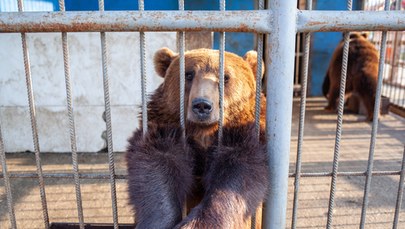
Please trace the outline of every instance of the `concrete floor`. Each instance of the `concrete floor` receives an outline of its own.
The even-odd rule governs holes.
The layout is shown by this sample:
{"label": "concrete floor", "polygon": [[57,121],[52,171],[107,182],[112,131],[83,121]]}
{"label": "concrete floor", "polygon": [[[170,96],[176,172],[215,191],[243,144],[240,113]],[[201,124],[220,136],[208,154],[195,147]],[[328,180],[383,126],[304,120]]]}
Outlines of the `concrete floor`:
{"label": "concrete floor", "polygon": [[[330,172],[332,168],[333,153],[336,124],[336,115],[323,111],[326,101],[322,98],[310,98],[307,103],[307,107],[302,160],[302,172]],[[345,115],[344,119],[340,158],[339,171],[366,171],[370,141],[371,123],[364,122],[364,116],[358,115]],[[325,228],[326,223],[331,177],[302,177],[300,183],[299,206],[297,228]],[[405,119],[391,114],[380,118],[375,155],[374,171],[384,170],[395,171],[400,169],[405,141]],[[366,228],[391,228],[394,214],[398,185],[399,175],[373,177],[372,182],[366,221]],[[365,177],[351,177],[338,177],[333,224],[335,228],[358,228],[360,218]],[[15,212],[18,228],[44,228],[39,191],[36,179],[13,178],[11,181]],[[50,222],[77,222],[76,198],[73,180],[49,178],[45,180],[48,211]],[[108,180],[98,180],[82,179],[81,186],[85,223],[112,223],[112,216],[110,186]],[[43,173],[70,173],[72,170],[70,154],[50,154],[42,153]],[[80,171],[86,173],[102,172],[108,174],[107,154],[102,153],[93,154],[79,154]],[[35,172],[35,159],[32,153],[23,153],[19,154],[7,154],[7,164],[9,172],[16,173]],[[117,194],[119,222],[124,224],[133,222],[131,210],[127,203],[128,199],[125,180],[117,180]],[[290,164],[290,172],[294,172],[295,168],[299,110],[299,101],[295,98],[294,103]],[[0,178],[0,228],[9,228],[8,214],[4,184]],[[294,178],[289,178],[289,188],[287,218],[287,228],[291,227],[291,221]],[[123,153],[117,153],[115,157],[117,174],[125,174],[125,164],[123,158]],[[400,218],[400,228],[405,228],[405,201],[403,201]]]}

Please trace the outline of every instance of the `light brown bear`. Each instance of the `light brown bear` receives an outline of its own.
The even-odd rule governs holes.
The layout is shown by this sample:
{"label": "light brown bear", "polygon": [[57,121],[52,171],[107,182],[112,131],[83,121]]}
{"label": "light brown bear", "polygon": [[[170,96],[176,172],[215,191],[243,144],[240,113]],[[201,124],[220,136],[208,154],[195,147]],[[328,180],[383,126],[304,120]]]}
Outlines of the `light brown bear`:
{"label": "light brown bear", "polygon": [[[350,40],[346,83],[346,97],[350,97],[350,100],[356,101],[361,101],[364,105],[367,111],[367,121],[372,121],[374,108],[378,75],[378,63],[379,61],[378,52],[375,47],[367,38],[367,34],[354,33],[350,33]],[[341,78],[341,73],[344,41],[341,41],[334,52],[327,71],[323,84],[323,94],[328,98],[328,105],[324,109],[329,110],[336,111],[339,94],[339,90]],[[360,103],[359,102],[353,103],[349,109],[355,112],[359,110]]]}
{"label": "light brown bear", "polygon": [[[265,145],[264,125],[265,121],[265,97],[261,95],[260,137],[257,136],[254,123],[255,119],[255,95],[256,89],[255,70],[257,54],[251,50],[243,58],[231,53],[225,52],[225,72],[223,134],[222,144],[218,148],[219,92],[219,51],[207,49],[192,50],[185,53],[185,98],[186,136],[184,140],[179,121],[179,106],[180,100],[179,83],[179,55],[164,47],[155,54],[154,62],[156,71],[165,80],[151,96],[148,105],[148,130],[144,137],[141,129],[137,130],[130,139],[126,157],[128,172],[128,187],[130,202],[134,209],[137,229],[150,228],[250,228],[251,215],[258,210],[256,229],[261,227],[260,207],[265,198],[268,187],[268,169]],[[187,200],[188,213],[182,220],[182,207]]]}

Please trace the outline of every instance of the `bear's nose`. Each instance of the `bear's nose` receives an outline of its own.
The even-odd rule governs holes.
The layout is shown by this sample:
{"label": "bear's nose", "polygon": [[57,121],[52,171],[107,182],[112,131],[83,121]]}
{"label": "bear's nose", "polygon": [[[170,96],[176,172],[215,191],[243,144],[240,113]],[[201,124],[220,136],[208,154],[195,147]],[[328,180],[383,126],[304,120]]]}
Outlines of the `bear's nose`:
{"label": "bear's nose", "polygon": [[212,111],[213,110],[212,103],[212,102],[206,99],[202,98],[197,98],[192,101],[192,109],[195,114],[201,119],[206,119]]}

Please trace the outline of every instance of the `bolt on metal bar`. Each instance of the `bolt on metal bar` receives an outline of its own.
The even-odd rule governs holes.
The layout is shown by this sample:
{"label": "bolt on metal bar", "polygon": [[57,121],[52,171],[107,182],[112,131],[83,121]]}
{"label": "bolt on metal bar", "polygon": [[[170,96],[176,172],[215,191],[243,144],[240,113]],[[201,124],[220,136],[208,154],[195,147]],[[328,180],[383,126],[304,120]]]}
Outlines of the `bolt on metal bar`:
{"label": "bolt on metal bar", "polygon": [[1,125],[0,126],[0,163],[1,163],[4,182],[4,187],[5,187],[7,203],[10,225],[12,229],[16,229],[17,228],[14,208],[12,195],[11,190],[11,186],[9,178],[9,174],[7,170],[6,157],[4,145],[2,136]]}
{"label": "bolt on metal bar", "polygon": [[[299,127],[297,149],[296,164],[294,186],[293,210],[292,217],[292,228],[295,229],[297,224],[298,207],[299,195],[300,182],[302,159],[302,147],[304,135],[305,116],[307,88],[308,74],[309,59],[310,47],[311,33],[305,33],[303,43],[304,41],[304,50],[302,70],[301,92],[300,107],[300,112]],[[306,0],[306,10],[312,10],[312,0]]]}
{"label": "bolt on metal bar", "polygon": [[[105,105],[105,111],[107,138],[108,161],[109,165],[110,179],[111,192],[112,208],[114,229],[118,229],[118,218],[117,201],[116,193],[115,170],[114,160],[113,143],[112,137],[111,114],[110,100],[109,89],[109,85],[108,64],[108,60],[107,45],[106,36],[105,32],[101,32],[100,35],[102,54],[103,78],[104,95]],[[104,12],[104,0],[99,0],[99,11]]]}
{"label": "bolt on metal bar", "polygon": [[398,229],[399,215],[401,209],[401,205],[402,201],[404,188],[405,170],[405,144],[403,154],[402,163],[400,175],[398,190],[397,195],[396,205],[393,224],[393,229]]}
{"label": "bolt on metal bar", "polygon": [[[77,149],[74,117],[72,95],[70,73],[69,57],[68,42],[67,33],[62,31],[62,44],[63,52],[64,68],[66,91],[67,101],[67,105],[69,121],[70,139],[72,155],[72,161],[73,167],[75,188],[77,208],[78,212],[78,216],[80,229],[84,229],[84,222],[82,202],[80,185],[79,172]],[[65,11],[65,5],[64,0],[59,0],[59,5],[60,11]]]}
{"label": "bolt on metal bar", "polygon": [[[347,31],[344,36],[344,41],[343,54],[341,75],[340,90],[339,94],[338,113],[336,133],[333,163],[331,184],[328,211],[327,223],[326,227],[329,229],[332,228],[333,213],[335,196],[336,188],[338,167],[340,150],[340,143],[342,132],[343,113],[344,107],[344,101],[346,82],[347,70],[349,50],[350,40],[350,35]],[[352,0],[347,0],[347,7],[348,11],[352,11]]]}
{"label": "bolt on metal bar", "polygon": [[[38,175],[38,180],[40,193],[44,224],[45,228],[48,229],[49,227],[49,220],[45,189],[44,181],[42,174],[42,167],[41,163],[39,141],[37,125],[35,104],[32,84],[31,69],[30,65],[29,54],[26,37],[26,33],[21,33],[22,46],[26,81],[28,100],[30,112],[30,117],[34,147],[36,164],[36,168]],[[23,13],[23,4],[22,0],[18,0],[18,11]]]}
{"label": "bolt on metal bar", "polygon": [[[256,86],[255,107],[255,129],[258,141],[260,142],[260,128],[261,106],[262,84],[262,73],[263,50],[263,46],[264,34],[257,34],[257,59],[256,80]],[[251,229],[255,229],[256,227],[256,211],[252,213],[251,222]],[[258,6],[259,10],[264,10],[264,0],[259,0]]]}
{"label": "bolt on metal bar", "polygon": [[[222,31],[218,34],[220,35],[219,54],[219,103],[220,111],[219,109],[218,134],[218,146],[220,149],[222,145],[223,129],[223,118],[224,108],[223,104],[224,98],[224,80],[225,58],[225,32]],[[225,11],[225,0],[220,0],[219,5],[220,3],[220,11]]]}
{"label": "bolt on metal bar", "polygon": [[[381,89],[383,80],[384,66],[385,59],[386,53],[387,33],[385,30],[382,34],[380,54],[379,60],[378,77],[378,81],[375,98],[375,103],[374,110],[371,136],[369,152],[368,163],[367,168],[366,179],[364,188],[363,201],[361,215],[360,224],[359,228],[363,229],[366,221],[366,215],[368,204],[368,200],[370,189],[371,184],[372,174],[374,159],[374,153],[375,147],[378,128],[378,122],[380,110],[381,94]],[[389,0],[385,0],[385,10],[389,10],[390,2]]]}
{"label": "bolt on metal bar", "polygon": [[[146,47],[145,49],[146,43],[145,38],[145,34],[144,30],[139,32],[140,40],[140,56],[141,62],[140,60],[141,70],[141,78],[142,108],[142,124],[143,134],[145,135],[147,131],[148,127],[147,124],[148,120],[147,109],[147,99],[146,92],[147,88],[146,67]],[[138,0],[139,11],[142,12],[144,11],[144,1],[142,0]]]}
{"label": "bolt on metal bar", "polygon": [[274,0],[268,2],[267,8],[271,11],[274,17],[270,26],[274,31],[268,35],[266,42],[266,65],[268,70],[266,72],[267,81],[266,86],[267,90],[266,111],[266,125],[267,153],[269,161],[269,184],[270,188],[267,196],[263,219],[264,219],[264,228],[285,228],[287,203],[288,183],[289,157],[290,147],[291,129],[294,75],[294,69],[293,71],[295,50],[294,46],[296,34],[296,21],[291,19],[296,17],[297,9],[296,11],[297,0]]}

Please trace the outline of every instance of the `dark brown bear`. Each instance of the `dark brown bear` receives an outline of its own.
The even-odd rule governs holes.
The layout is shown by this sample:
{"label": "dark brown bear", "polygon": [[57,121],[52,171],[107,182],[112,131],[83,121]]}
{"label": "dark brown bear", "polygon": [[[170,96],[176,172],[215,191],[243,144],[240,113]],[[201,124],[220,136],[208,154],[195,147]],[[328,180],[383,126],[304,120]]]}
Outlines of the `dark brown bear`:
{"label": "dark brown bear", "polygon": [[[256,211],[260,213],[260,207],[265,198],[268,185],[268,169],[265,148],[264,126],[265,118],[265,96],[261,96],[260,140],[256,133],[254,122],[255,93],[256,89],[255,80],[256,53],[251,51],[246,54],[244,59],[232,53],[225,53],[225,75],[223,133],[222,145],[218,148],[219,92],[219,52],[214,50],[200,49],[186,52],[185,57],[185,98],[186,138],[183,139],[179,121],[179,55],[164,47],[156,53],[154,58],[156,72],[165,80],[152,95],[148,104],[148,130],[144,137],[140,128],[129,140],[128,152],[126,156],[129,179],[128,181],[130,201],[133,206],[138,229],[153,228],[250,228],[251,215]],[[182,220],[182,207],[187,200],[188,215]],[[261,226],[261,214],[257,214],[257,229]]]}
{"label": "dark brown bear", "polygon": [[[350,40],[348,62],[346,84],[346,97],[350,97],[351,100],[357,100],[363,103],[367,111],[367,120],[372,122],[373,116],[374,106],[378,76],[378,60],[379,62],[378,52],[373,44],[368,40],[366,35],[358,33],[352,33],[350,36]],[[328,105],[324,108],[328,110],[336,111],[339,94],[339,90],[341,78],[341,73],[344,41],[341,41],[334,52],[325,77],[323,85],[323,94],[328,98]],[[350,109],[359,110],[358,106]]]}

